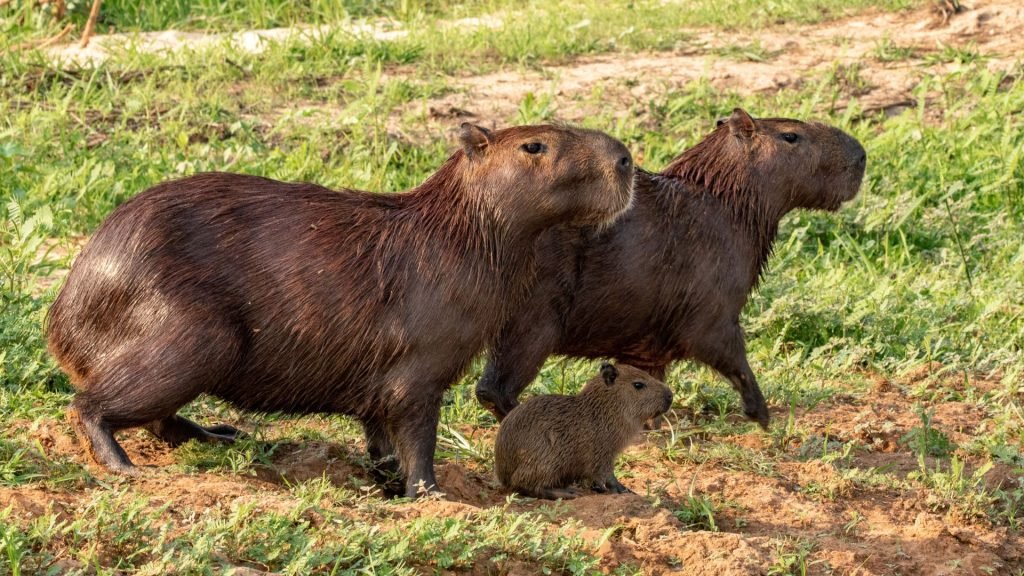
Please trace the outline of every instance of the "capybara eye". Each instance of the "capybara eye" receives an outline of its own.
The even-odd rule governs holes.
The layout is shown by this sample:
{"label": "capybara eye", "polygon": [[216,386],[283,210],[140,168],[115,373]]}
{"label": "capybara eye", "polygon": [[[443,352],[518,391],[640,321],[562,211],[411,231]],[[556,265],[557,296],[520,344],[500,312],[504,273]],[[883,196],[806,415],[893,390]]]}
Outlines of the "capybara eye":
{"label": "capybara eye", "polygon": [[643,382],[641,381],[637,381],[633,383],[634,388],[638,390],[644,389],[647,385]]}
{"label": "capybara eye", "polygon": [[541,143],[537,142],[533,142],[522,145],[521,149],[530,154],[536,154],[540,153],[546,149],[545,145]]}
{"label": "capybara eye", "polygon": [[795,143],[799,138],[798,134],[792,133],[781,133],[780,138],[789,143]]}

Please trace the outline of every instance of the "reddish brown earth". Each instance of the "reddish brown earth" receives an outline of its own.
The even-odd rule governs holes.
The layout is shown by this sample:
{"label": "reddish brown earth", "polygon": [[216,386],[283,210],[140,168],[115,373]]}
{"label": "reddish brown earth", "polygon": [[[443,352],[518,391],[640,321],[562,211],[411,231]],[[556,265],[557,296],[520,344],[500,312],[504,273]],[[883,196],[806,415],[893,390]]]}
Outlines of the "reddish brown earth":
{"label": "reddish brown earth", "polygon": [[[580,534],[591,542],[606,572],[627,564],[647,574],[763,575],[781,559],[803,557],[810,574],[904,575],[915,574],[1017,574],[1024,569],[1024,545],[1018,535],[981,514],[968,514],[955,503],[943,501],[907,476],[919,469],[917,459],[899,439],[922,421],[914,409],[921,400],[911,394],[929,386],[980,393],[999,385],[998,380],[944,373],[938,365],[925,365],[893,381],[868,374],[876,383],[863,397],[839,396],[808,411],[797,412],[785,432],[763,433],[749,425],[741,435],[715,436],[688,426],[688,419],[679,417],[628,450],[620,463],[619,479],[637,494],[615,495],[590,494],[560,504],[519,498],[510,505],[513,511],[539,511],[555,528],[575,519]],[[179,474],[164,469],[175,462],[175,452],[138,430],[123,433],[125,448],[137,464],[153,467],[138,480],[108,480],[150,500],[154,507],[169,502],[174,509],[203,509],[257,500],[262,508],[286,511],[296,503],[286,485],[322,477],[339,486],[368,486],[371,480],[360,463],[360,442],[289,441],[291,425],[318,426],[312,417],[263,429],[264,438],[281,440],[268,466],[257,466],[255,475],[220,473]],[[507,495],[495,481],[487,458],[440,462],[437,477],[447,493],[443,499],[386,504],[392,523],[423,516],[466,517],[484,508],[505,505]],[[71,517],[102,485],[77,492],[39,488],[0,489],[0,509],[11,505],[18,515],[35,516],[49,509]],[[934,401],[927,404],[934,411],[933,426],[959,445],[967,442],[992,416],[974,403]],[[7,432],[39,442],[49,460],[80,459],[81,454],[64,421],[15,422]],[[674,514],[691,495],[713,502],[716,531],[688,527]],[[828,464],[819,451],[802,452],[802,443],[827,437],[830,442],[858,442],[848,457]],[[983,477],[989,488],[1013,488],[1021,473],[999,465]],[[459,433],[483,444],[493,443],[494,428],[461,427]],[[850,472],[873,470],[883,482],[876,484],[851,478]],[[948,459],[928,458],[929,466],[948,466]],[[775,425],[787,426],[779,414]]]}

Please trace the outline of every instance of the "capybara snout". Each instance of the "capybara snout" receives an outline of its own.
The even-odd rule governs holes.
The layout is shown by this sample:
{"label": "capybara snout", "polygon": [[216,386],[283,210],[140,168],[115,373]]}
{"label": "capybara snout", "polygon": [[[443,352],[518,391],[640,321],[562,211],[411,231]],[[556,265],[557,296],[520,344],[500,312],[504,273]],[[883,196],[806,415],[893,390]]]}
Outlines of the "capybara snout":
{"label": "capybara snout", "polygon": [[[477,172],[486,172],[491,180],[491,187],[498,196],[492,199],[500,212],[522,212],[521,203],[532,202],[538,214],[534,226],[544,228],[556,222],[567,221],[574,224],[609,224],[629,208],[632,202],[634,168],[631,153],[621,142],[601,132],[560,126],[542,126],[522,127],[513,134],[494,133],[465,123],[462,128],[464,151],[471,161],[471,169]],[[532,192],[542,186],[550,190],[540,197]],[[493,147],[496,153],[484,153]]]}

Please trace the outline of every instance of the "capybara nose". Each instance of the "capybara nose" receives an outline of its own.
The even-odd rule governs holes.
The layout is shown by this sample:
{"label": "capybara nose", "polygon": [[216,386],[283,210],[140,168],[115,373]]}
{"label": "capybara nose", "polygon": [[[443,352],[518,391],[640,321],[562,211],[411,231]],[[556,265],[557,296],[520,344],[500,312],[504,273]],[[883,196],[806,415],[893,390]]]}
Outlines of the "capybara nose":
{"label": "capybara nose", "polygon": [[622,172],[628,172],[632,170],[632,161],[631,156],[627,154],[619,159],[618,165],[618,169]]}

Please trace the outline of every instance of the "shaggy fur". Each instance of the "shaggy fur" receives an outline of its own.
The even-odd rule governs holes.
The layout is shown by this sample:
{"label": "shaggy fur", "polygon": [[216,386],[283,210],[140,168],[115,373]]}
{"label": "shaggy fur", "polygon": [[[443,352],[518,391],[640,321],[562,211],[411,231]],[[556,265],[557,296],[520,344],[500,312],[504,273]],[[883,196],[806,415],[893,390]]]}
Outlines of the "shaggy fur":
{"label": "shaggy fur", "polygon": [[572,498],[578,494],[571,486],[580,482],[600,492],[610,491],[620,493],[629,491],[613,476],[616,457],[643,431],[644,422],[665,413],[671,407],[672,393],[667,386],[642,371],[627,365],[613,366],[607,363],[601,366],[601,375],[591,380],[577,396],[549,395],[534,397],[512,411],[501,424],[495,446],[495,468],[498,478],[505,487],[526,495],[543,498]]}
{"label": "shaggy fur", "polygon": [[539,282],[527,301],[503,328],[477,390],[477,398],[500,419],[516,406],[519,393],[531,382],[550,353],[593,358],[614,357],[664,379],[668,365],[678,359],[696,359],[721,373],[742,396],[745,414],[767,428],[770,419],[766,403],[747,361],[739,316],[770,255],[781,217],[797,208],[835,210],[858,193],[866,165],[865,151],[854,138],[831,126],[788,119],[753,119],[739,108],[702,141],[678,157],[660,174],[637,171],[635,207],[605,230],[564,226],[547,231],[538,241]]}
{"label": "shaggy fur", "polygon": [[68,412],[85,447],[95,460],[112,471],[134,473],[134,468],[112,433],[141,425],[173,445],[193,438],[229,442],[236,431],[228,426],[205,428],[176,415],[178,409],[202,393],[216,395],[243,409],[268,412],[349,414],[364,423],[369,453],[376,460],[396,458],[409,496],[434,487],[433,456],[442,394],[492,338],[534,280],[534,241],[545,228],[568,221],[602,224],[618,216],[631,202],[632,163],[624,145],[602,133],[547,126],[514,128],[493,133],[464,124],[461,149],[424,183],[408,193],[382,195],[217,172],[159,184],[121,205],[103,223],[78,258],[49,314],[49,348],[78,391]]}

